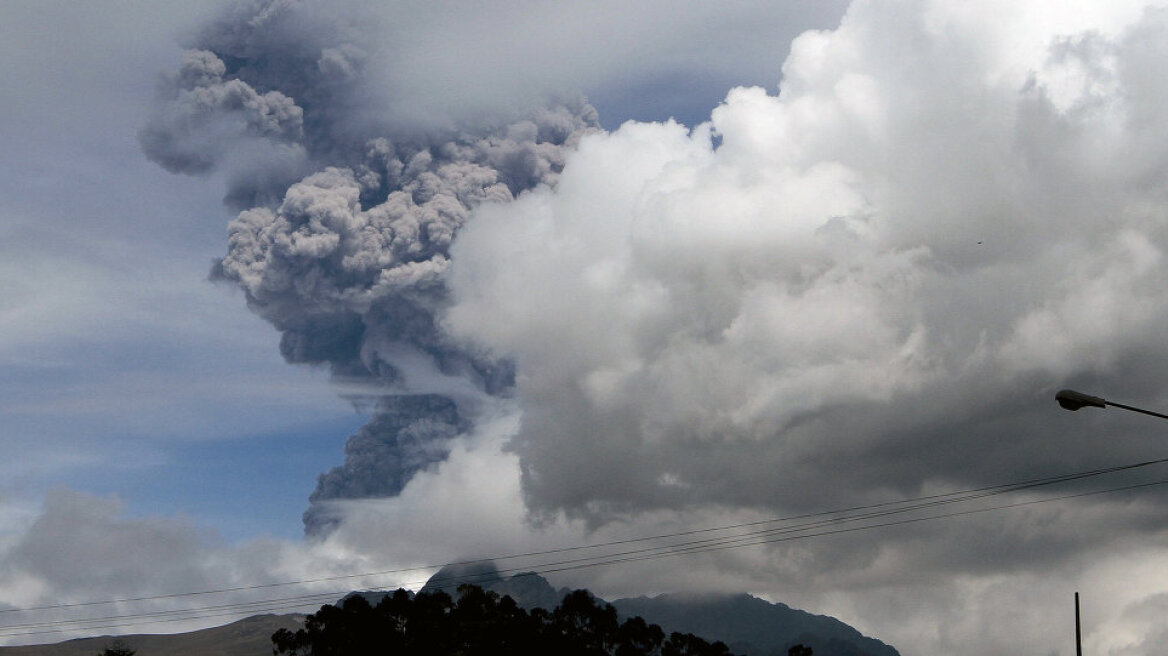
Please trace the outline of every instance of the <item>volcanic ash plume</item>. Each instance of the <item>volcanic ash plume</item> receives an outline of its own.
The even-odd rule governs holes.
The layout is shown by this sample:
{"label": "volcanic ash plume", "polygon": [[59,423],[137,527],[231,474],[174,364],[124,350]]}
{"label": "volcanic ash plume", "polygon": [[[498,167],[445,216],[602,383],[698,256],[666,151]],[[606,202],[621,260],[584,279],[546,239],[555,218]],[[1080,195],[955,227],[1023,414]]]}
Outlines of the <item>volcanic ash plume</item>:
{"label": "volcanic ash plume", "polygon": [[478,205],[509,202],[522,191],[554,183],[569,150],[584,133],[597,129],[596,112],[582,100],[515,112],[510,118],[467,123],[437,119],[427,125],[405,124],[371,99],[370,51],[358,34],[314,12],[312,4],[272,3],[241,9],[208,29],[182,58],[180,69],[160,82],[160,103],[139,137],[146,155],[170,171],[193,174],[222,171],[228,180],[227,204],[243,209],[229,225],[228,252],[214,267],[212,278],[235,283],[244,291],[249,307],[281,331],[280,352],[289,362],[327,365],[334,376],[373,397],[374,418],[348,441],[345,464],[321,476],[305,519],[310,533],[322,528],[325,515],[315,505],[332,499],[397,495],[414,473],[446,457],[450,441],[470,427],[474,409],[445,389],[427,389],[424,380],[470,380],[481,395],[505,393],[514,381],[511,364],[455,344],[439,327],[438,317],[449,303],[447,281],[450,244]]}

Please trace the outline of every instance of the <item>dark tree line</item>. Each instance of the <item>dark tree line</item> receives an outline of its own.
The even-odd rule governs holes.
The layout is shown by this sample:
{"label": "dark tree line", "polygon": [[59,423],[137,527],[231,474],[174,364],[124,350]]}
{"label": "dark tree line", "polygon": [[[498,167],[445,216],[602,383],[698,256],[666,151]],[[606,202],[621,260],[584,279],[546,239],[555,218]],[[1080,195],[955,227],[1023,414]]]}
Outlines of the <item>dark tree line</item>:
{"label": "dark tree line", "polygon": [[115,639],[104,648],[97,656],[134,656],[137,652],[121,639]]}
{"label": "dark tree line", "polygon": [[584,589],[569,593],[554,610],[520,608],[513,599],[472,585],[459,586],[457,599],[443,592],[414,595],[400,589],[373,606],[364,597],[354,596],[335,606],[327,605],[306,619],[305,627],[294,632],[282,628],[272,636],[274,654],[290,656],[362,656],[369,654],[397,656],[545,656],[550,653],[562,656],[732,656],[724,642],[710,643],[694,635],[677,633],[666,636],[661,628],[636,617],[620,622],[613,606],[600,603]]}

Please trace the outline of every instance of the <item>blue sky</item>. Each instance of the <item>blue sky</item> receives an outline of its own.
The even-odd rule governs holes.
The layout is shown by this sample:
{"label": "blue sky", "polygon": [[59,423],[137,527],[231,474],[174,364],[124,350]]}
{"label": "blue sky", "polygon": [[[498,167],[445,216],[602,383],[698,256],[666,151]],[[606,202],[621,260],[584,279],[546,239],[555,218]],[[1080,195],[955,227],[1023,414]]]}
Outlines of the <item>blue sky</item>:
{"label": "blue sky", "polygon": [[[10,2],[0,12],[0,428],[0,608],[114,598],[387,569],[707,527],[1002,483],[1162,457],[1162,431],[1142,418],[1057,410],[1050,397],[1062,385],[1156,408],[1168,407],[1162,325],[1168,314],[1168,199],[1164,113],[1168,12],[1158,2],[1002,2],[976,6],[942,0],[701,4],[654,2],[551,6],[310,0],[289,5],[294,26],[326,26],[368,50],[322,49],[320,60],[368,65],[354,116],[488,117],[549,94],[585,93],[603,126],[567,156],[562,181],[506,203],[476,207],[451,248],[442,331],[471,352],[515,362],[517,378],[506,394],[466,393],[471,383],[402,366],[415,380],[476,398],[471,425],[393,497],[334,502],[340,528],[319,541],[304,540],[301,519],[319,475],[346,461],[345,440],[369,420],[323,366],[290,365],[279,355],[280,332],[250,309],[237,285],[207,279],[213,262],[228,253],[227,225],[237,214],[221,201],[237,169],[194,176],[169,173],[143,155],[138,132],[160,111],[156,91],[184,53],[227,8],[246,16],[250,3]],[[1064,608],[1049,601],[1082,589],[1098,614],[1088,637],[1093,653],[1134,656],[1156,653],[1165,605],[1163,496],[1150,492],[919,525],[913,528],[708,555],[679,567],[653,562],[563,575],[555,584],[592,586],[608,597],[682,590],[745,590],[845,620],[911,654],[978,654],[1019,643],[1030,653],[1067,653]],[[345,217],[372,225],[370,207]]]}
{"label": "blue sky", "polygon": [[[274,348],[275,339],[230,289],[207,282],[208,265],[222,247],[224,211],[210,181],[172,176],[143,160],[136,141],[143,108],[150,102],[155,72],[151,65],[176,47],[160,41],[153,44],[156,54],[136,53],[92,63],[87,46],[59,54],[62,73],[86,63],[97,70],[76,83],[12,80],[35,88],[16,95],[26,102],[8,106],[4,130],[10,156],[4,160],[5,364],[3,368],[5,443],[21,457],[10,459],[3,492],[9,499],[32,504],[51,486],[64,484],[99,494],[117,494],[144,512],[185,512],[223,526],[233,540],[251,535],[238,513],[260,519],[261,530],[289,537],[297,533],[298,512],[277,521],[225,501],[239,471],[201,466],[205,488],[197,494],[192,481],[176,487],[193,462],[246,461],[255,444],[274,435],[316,432],[317,440],[293,440],[308,461],[328,458],[328,434],[342,434],[360,421],[317,374],[285,365]],[[285,473],[258,466],[247,477],[265,508],[296,503]],[[35,54],[36,39],[29,39],[22,56]]]}

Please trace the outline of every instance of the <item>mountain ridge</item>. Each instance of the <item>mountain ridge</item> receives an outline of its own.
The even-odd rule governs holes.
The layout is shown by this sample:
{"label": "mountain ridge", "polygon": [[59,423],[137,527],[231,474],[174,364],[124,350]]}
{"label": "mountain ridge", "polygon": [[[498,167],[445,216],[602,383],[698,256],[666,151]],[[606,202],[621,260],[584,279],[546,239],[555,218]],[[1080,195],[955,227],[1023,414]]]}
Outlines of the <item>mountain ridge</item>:
{"label": "mountain ridge", "polygon": [[[623,598],[610,602],[593,595],[598,601],[611,604],[622,619],[638,616],[670,633],[691,633],[709,641],[723,641],[734,653],[746,656],[786,656],[789,647],[798,643],[812,648],[816,656],[900,656],[896,648],[864,634],[841,620],[827,615],[817,615],[745,593],[727,594],[669,593],[660,595]],[[218,627],[177,634],[138,634],[117,637],[137,651],[137,656],[269,656],[272,652],[271,635],[280,628],[295,630],[303,625],[304,615],[257,615]],[[419,593],[441,590],[456,596],[459,585],[472,584],[515,600],[516,604],[529,611],[535,608],[554,609],[572,589],[555,587],[537,572],[524,572],[504,577],[492,561],[444,566],[428,580]],[[95,656],[115,638],[102,636],[41,645],[0,647],[0,656]],[[389,593],[382,591],[353,591],[337,602],[360,595],[374,605]]]}
{"label": "mountain ridge", "polygon": [[816,656],[900,656],[896,649],[875,638],[869,637],[837,618],[792,608],[779,602],[770,602],[746,593],[710,594],[671,593],[654,596],[618,599],[611,602],[621,616],[640,616],[648,622],[657,624],[667,631],[685,631],[712,640],[722,640],[735,652],[750,656],[786,655],[789,647],[799,643],[812,648]]}
{"label": "mountain ridge", "polygon": [[[651,597],[645,596],[604,601],[613,605],[622,619],[637,616],[670,632],[692,633],[708,640],[719,640],[745,656],[785,656],[790,645],[801,644],[812,648],[817,656],[900,656],[895,648],[875,638],[869,637],[837,618],[814,614],[744,593],[668,593]],[[520,607],[553,609],[571,589],[557,589],[536,572],[517,573],[509,577],[502,576],[493,561],[447,565],[435,573],[419,592],[430,592],[441,589],[453,595],[460,584],[469,583],[513,598]]]}

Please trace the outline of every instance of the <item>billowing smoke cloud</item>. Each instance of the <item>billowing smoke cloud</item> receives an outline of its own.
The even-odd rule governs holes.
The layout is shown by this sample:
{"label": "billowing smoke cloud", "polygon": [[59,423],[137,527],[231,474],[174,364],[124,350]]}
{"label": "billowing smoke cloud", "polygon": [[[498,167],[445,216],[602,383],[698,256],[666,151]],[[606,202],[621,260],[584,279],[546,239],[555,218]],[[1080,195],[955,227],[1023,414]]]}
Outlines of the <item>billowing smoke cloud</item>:
{"label": "billowing smoke cloud", "polygon": [[1061,385],[1081,385],[1168,406],[1162,328],[1168,318],[1168,194],[1162,89],[1168,88],[1168,11],[1131,5],[1091,14],[1029,4],[969,13],[951,2],[854,2],[838,30],[801,35],[784,67],[781,96],[756,88],[735,88],[706,125],[636,124],[584,138],[554,188],[537,189],[506,206],[481,206],[451,249],[456,306],[446,315],[452,331],[515,361],[523,423],[514,443],[521,460],[525,498],[533,511],[606,521],[626,513],[713,503],[784,511],[846,506],[934,489],[959,489],[1085,468],[1104,458],[1139,460],[1160,439],[1145,425],[1103,447],[1083,433],[1062,435],[1079,417],[1058,416],[1050,396]]}
{"label": "billowing smoke cloud", "polygon": [[[553,183],[569,150],[583,133],[596,129],[596,112],[582,100],[503,112],[501,117],[463,121],[457,114],[403,120],[367,97],[372,75],[364,33],[312,3],[265,2],[242,6],[206,30],[183,57],[179,71],[162,80],[159,106],[139,137],[147,155],[171,171],[196,174],[222,170],[229,180],[228,205],[243,209],[229,227],[228,253],[214,267],[213,278],[238,284],[251,308],[281,331],[280,351],[289,362],[326,365],[339,380],[360,385],[374,400],[374,419],[348,441],[345,464],[322,476],[304,520],[311,533],[333,524],[316,504],[332,499],[395,496],[415,473],[445,458],[452,440],[470,426],[474,394],[501,394],[513,385],[511,364],[453,342],[438,327],[438,317],[449,303],[446,280],[451,242],[478,205],[507,202],[524,190]],[[425,381],[471,380],[455,399],[448,384],[433,390]]]}
{"label": "billowing smoke cloud", "polygon": [[181,69],[169,82],[168,87],[163,93],[171,106],[141,133],[142,144],[147,155],[171,172],[204,173],[211,170],[231,145],[223,141],[233,141],[241,137],[254,138],[265,145],[269,140],[295,148],[303,136],[302,125],[303,111],[291,99],[278,91],[269,91],[261,95],[240,79],[225,80],[226,66],[213,52],[192,49],[183,55]]}
{"label": "billowing smoke cloud", "polygon": [[450,441],[464,432],[470,425],[460,414],[454,400],[437,394],[387,397],[379,403],[373,419],[349,439],[345,448],[346,459],[344,464],[320,476],[317,487],[310,497],[312,505],[305,515],[305,524],[311,529],[335,528],[344,516],[334,512],[326,502],[330,500],[371,498],[397,495],[415,474],[446,459],[452,446]]}
{"label": "billowing smoke cloud", "polygon": [[303,144],[303,110],[291,98],[276,90],[260,93],[240,78],[225,78],[226,65],[216,54],[205,50],[190,50],[183,55],[180,70],[160,83],[160,99],[164,104],[140,134],[140,143],[148,157],[174,173],[205,174],[223,165],[230,169],[233,180],[229,199],[238,204],[246,204],[270,197],[285,182],[305,167],[307,154]]}

